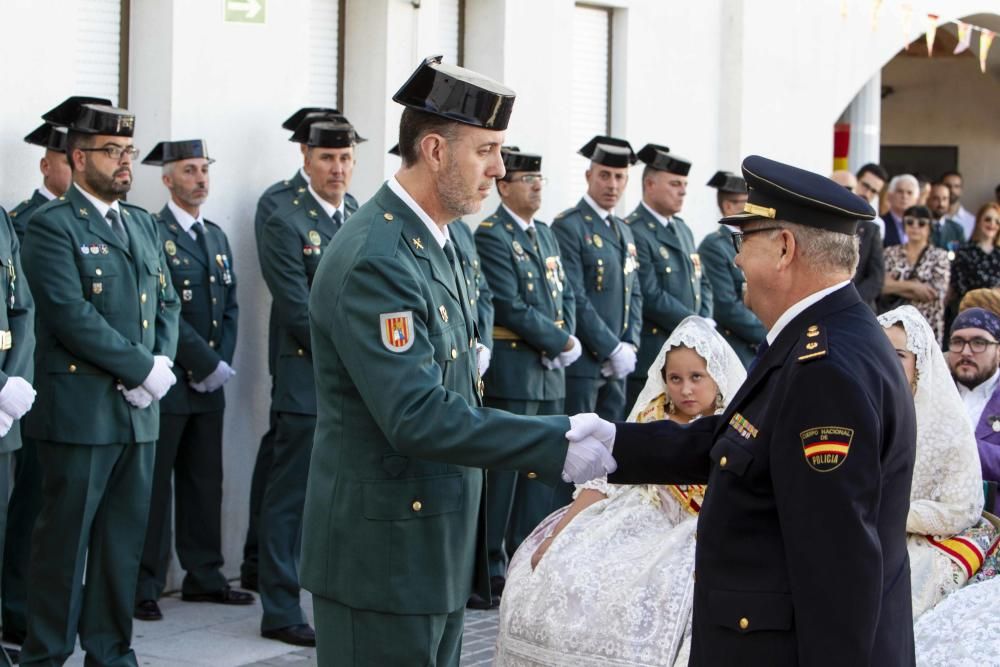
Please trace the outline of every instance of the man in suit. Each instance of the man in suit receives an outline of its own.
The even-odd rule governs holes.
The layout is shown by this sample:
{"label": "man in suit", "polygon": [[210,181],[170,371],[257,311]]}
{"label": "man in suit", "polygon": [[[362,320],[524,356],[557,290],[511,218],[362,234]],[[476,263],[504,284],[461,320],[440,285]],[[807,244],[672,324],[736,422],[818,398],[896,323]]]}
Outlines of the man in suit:
{"label": "man in suit", "polygon": [[1000,370],[1000,317],[988,310],[981,308],[968,308],[960,313],[952,323],[950,336],[947,342],[947,361],[966,408],[977,439],[984,481],[1000,482]]}
{"label": "man in suit", "polygon": [[[485,574],[485,528],[482,519],[483,468],[520,470],[550,483],[604,474],[612,464],[604,445],[589,437],[567,449],[565,435],[572,422],[563,416],[526,417],[483,407],[477,360],[476,332],[467,289],[448,228],[459,217],[477,213],[495,180],[505,175],[500,148],[513,103],[513,91],[479,74],[440,62],[440,57],[425,60],[393,98],[404,106],[399,132],[403,166],[343,228],[321,262],[309,302],[318,404],[317,430],[308,483],[301,578],[313,595],[319,665],[458,665],[465,606],[472,589],[474,570]],[[489,578],[480,576],[476,588],[484,599],[490,599]]]}
{"label": "man in suit", "polygon": [[179,307],[155,224],[143,209],[120,200],[131,187],[134,115],[125,110],[98,104],[80,104],[71,99],[42,116],[44,120],[67,127],[67,155],[73,171],[73,184],[65,195],[43,206],[33,216],[25,237],[24,266],[36,303],[36,358],[37,418],[26,422],[26,434],[35,439],[42,476],[42,506],[33,531],[28,591],[28,632],[21,656],[21,665],[62,664],[73,652],[77,631],[89,664],[137,666],[130,644],[135,588],[148,515],[156,439],[159,435],[159,402],[176,379],[171,369],[177,343]]}
{"label": "man in suit", "polygon": [[[261,439],[252,474],[249,507],[249,518],[241,566],[241,585],[248,590],[258,590],[258,530],[260,510],[267,473],[273,459],[273,441],[275,430],[275,415],[269,412],[269,427]],[[259,198],[254,219],[254,232],[258,251],[261,246],[261,233],[265,222],[276,211],[307,192],[310,177],[303,166],[298,168],[292,177],[272,184]],[[309,128],[313,122],[321,120],[332,122],[348,122],[337,109],[325,107],[304,107],[299,109],[283,122],[282,128],[293,132],[289,140],[297,144],[304,160],[308,147],[307,143]],[[273,378],[277,352],[277,333],[269,327],[268,336],[268,371],[272,378],[272,394],[274,390]],[[344,198],[352,211],[358,208],[357,200],[349,193],[345,193]],[[273,302],[269,323],[275,322]]]}
{"label": "man in suit", "polygon": [[642,200],[626,221],[635,237],[642,302],[642,331],[636,370],[628,377],[626,407],[630,410],[646,381],[647,371],[674,328],[687,316],[695,315],[711,318],[713,310],[712,286],[706,274],[690,228],[678,214],[682,209],[688,183],[687,178],[691,165],[686,159],[670,153],[666,146],[647,144],[638,153],[639,160],[645,163],[642,178]]}
{"label": "man in suit", "polygon": [[957,171],[944,172],[939,180],[949,188],[950,196],[949,217],[956,221],[963,228],[964,238],[970,238],[975,226],[975,214],[965,208],[961,202],[963,191],[963,176]]}
{"label": "man in suit", "polygon": [[757,156],[749,156],[742,165],[750,190],[746,213],[723,219],[741,230],[734,235],[738,263],[747,275],[747,301],[769,331],[745,382],[722,416],[702,418],[686,428],[669,421],[605,426],[596,436],[612,446],[619,468],[608,480],[617,483],[708,483],[698,522],[691,655],[691,666],[915,665],[906,524],[917,434],[912,395],[895,352],[877,320],[850,283],[857,259],[856,220],[875,217],[867,203],[825,177]]}
{"label": "man in suit", "polygon": [[[66,131],[49,123],[44,123],[23,138],[25,142],[46,149],[38,165],[43,177],[42,185],[34,191],[31,197],[23,201],[10,211],[10,217],[14,225],[19,241],[23,241],[25,231],[32,213],[45,203],[65,193],[71,182],[71,171],[65,156],[66,148]],[[96,98],[86,98],[97,103],[111,104],[106,100]]]}
{"label": "man in suit", "polygon": [[[732,347],[745,366],[749,365],[760,343],[765,339],[766,331],[758,318],[744,303],[745,279],[743,272],[735,263],[736,253],[731,237],[735,229],[720,223],[717,230],[704,238],[698,248],[704,270],[712,286],[713,317],[720,333]],[[706,185],[717,190],[717,204],[723,218],[743,213],[747,200],[747,187],[744,178],[728,171],[718,171]]]}
{"label": "man in suit", "polygon": [[582,356],[567,368],[565,409],[570,413],[596,412],[606,419],[622,419],[626,411],[625,380],[636,368],[642,324],[642,292],[638,277],[637,249],[631,228],[612,213],[627,185],[629,167],[638,160],[628,141],[613,137],[596,136],[578,151],[592,161],[586,173],[587,191],[575,206],[556,216],[553,229],[559,242],[564,270],[576,301],[576,334],[583,346]]}
{"label": "man in suit", "polygon": [[296,132],[308,132],[308,136],[293,136],[306,144],[305,169],[310,178],[306,191],[273,213],[262,228],[259,250],[262,273],[273,298],[272,327],[276,335],[275,384],[271,409],[275,416],[273,458],[264,483],[258,530],[260,549],[259,590],[264,611],[261,626],[262,636],[297,645],[315,645],[315,636],[301,608],[298,572],[303,504],[316,418],[316,400],[308,310],[309,293],[322,255],[347,218],[355,212],[345,196],[350,185],[359,138],[350,123],[316,120]]}
{"label": "man in suit", "polygon": [[[884,226],[880,227],[881,220],[859,220],[857,232],[859,240],[859,261],[853,282],[863,301],[875,311],[876,301],[882,292],[885,268],[882,248],[883,244]],[[853,182],[848,189],[872,205],[878,211],[878,198],[889,176],[882,167],[871,162],[862,166],[857,172]]]}
{"label": "man in suit", "polygon": [[949,216],[950,202],[950,189],[943,183],[933,183],[927,201],[927,207],[933,215],[931,234],[932,243],[937,247],[947,250],[950,260],[954,260],[956,251],[966,240],[965,234],[961,225]]}
{"label": "man in suit", "polygon": [[154,215],[172,279],[181,298],[178,345],[173,371],[177,381],[160,403],[160,434],[156,448],[149,521],[136,592],[135,619],[156,620],[163,618],[157,602],[163,592],[171,553],[171,504],[175,504],[176,546],[181,566],[186,572],[182,585],[182,600],[241,605],[253,604],[253,595],[230,589],[221,568],[224,563],[221,549],[222,443],[225,397],[221,387],[236,374],[231,365],[236,342],[238,310],[231,249],[223,229],[203,218],[200,210],[209,193],[209,166],[211,162],[204,140],[160,141],[142,163],[162,167],[162,180],[171,195],[163,210]]}
{"label": "man in suit", "polygon": [[904,212],[910,207],[915,205],[919,194],[919,185],[916,178],[909,174],[902,174],[892,178],[889,182],[887,200],[890,208],[882,218],[883,234],[883,247],[907,243],[907,238],[903,222]]}
{"label": "man in suit", "polygon": [[[4,304],[0,311],[0,397],[0,541],[9,526],[7,521],[8,501],[13,480],[12,459],[21,448],[21,418],[31,409],[36,393],[31,383],[33,378],[33,356],[35,347],[34,324],[34,303],[21,269],[20,247],[13,223],[4,209],[0,208],[0,261],[5,267],[4,276],[0,281],[0,292]],[[16,664],[18,652],[12,649],[6,649],[7,654]],[[0,543],[0,551],[7,547]],[[23,606],[16,608],[23,613]],[[8,594],[4,588],[3,597]],[[23,605],[23,597],[18,601]]]}
{"label": "man in suit", "polygon": [[[565,367],[573,363],[583,350],[574,334],[575,302],[562,265],[558,243],[547,225],[533,218],[541,206],[544,178],[541,171],[542,157],[511,148],[502,150],[506,175],[496,181],[501,203],[497,210],[479,225],[475,238],[483,261],[483,270],[492,286],[496,316],[494,331],[494,362],[485,378],[484,404],[520,415],[555,415],[564,413]],[[553,488],[527,475],[508,470],[489,470],[486,477],[487,543],[491,589],[502,594],[507,562],[522,541],[553,508]],[[488,606],[499,605],[498,596]]]}

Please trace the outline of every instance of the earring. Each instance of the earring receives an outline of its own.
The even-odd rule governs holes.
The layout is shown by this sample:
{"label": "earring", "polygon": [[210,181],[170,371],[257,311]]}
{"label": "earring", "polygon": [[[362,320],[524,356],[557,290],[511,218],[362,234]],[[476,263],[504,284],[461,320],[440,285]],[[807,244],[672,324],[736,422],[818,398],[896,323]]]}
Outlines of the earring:
{"label": "earring", "polygon": [[715,407],[716,411],[720,411],[724,409],[724,400],[720,391],[716,397],[715,403]]}
{"label": "earring", "polygon": [[667,410],[668,414],[672,415],[676,414],[676,409],[671,399],[668,398],[666,408],[667,406]]}

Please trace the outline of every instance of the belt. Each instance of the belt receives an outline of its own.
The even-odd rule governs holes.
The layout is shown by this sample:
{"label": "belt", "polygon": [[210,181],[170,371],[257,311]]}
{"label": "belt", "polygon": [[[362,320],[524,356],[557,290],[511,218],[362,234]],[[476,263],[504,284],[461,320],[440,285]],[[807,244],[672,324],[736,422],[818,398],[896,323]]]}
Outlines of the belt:
{"label": "belt", "polygon": [[[493,326],[493,339],[497,340],[518,341],[523,340],[521,336],[515,332],[503,326]],[[564,320],[557,320],[553,322],[558,328],[562,329],[565,325]]]}
{"label": "belt", "polygon": [[12,332],[8,330],[9,331],[0,331],[0,350],[4,351],[9,350],[13,347]]}

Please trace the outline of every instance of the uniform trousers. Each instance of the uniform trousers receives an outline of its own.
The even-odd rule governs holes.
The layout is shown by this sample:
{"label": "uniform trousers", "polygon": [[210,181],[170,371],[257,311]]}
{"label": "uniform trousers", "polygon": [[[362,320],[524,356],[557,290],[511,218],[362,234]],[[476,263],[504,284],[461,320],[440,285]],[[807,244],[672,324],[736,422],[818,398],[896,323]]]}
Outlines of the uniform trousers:
{"label": "uniform trousers", "polygon": [[86,655],[86,664],[107,667],[137,667],[131,643],[135,587],[148,516],[155,448],[153,442],[98,445],[84,445],[37,441],[37,453],[42,472],[42,504],[32,535],[28,585],[28,634],[21,653],[20,665],[61,666],[73,651],[77,632]]}
{"label": "uniform trousers", "polygon": [[260,510],[267,479],[267,475],[272,463],[276,415],[275,411],[269,411],[269,428],[261,439],[256,457],[251,479],[249,509],[249,518],[246,538],[243,550],[243,560],[241,566],[241,580],[252,581],[258,577],[259,549],[259,532]]}
{"label": "uniform trousers", "polygon": [[7,513],[6,534],[3,551],[2,576],[0,582],[3,636],[9,641],[22,642],[27,630],[26,612],[27,580],[31,543],[31,533],[41,505],[41,473],[34,440],[22,435],[22,447],[14,452],[14,482]]}

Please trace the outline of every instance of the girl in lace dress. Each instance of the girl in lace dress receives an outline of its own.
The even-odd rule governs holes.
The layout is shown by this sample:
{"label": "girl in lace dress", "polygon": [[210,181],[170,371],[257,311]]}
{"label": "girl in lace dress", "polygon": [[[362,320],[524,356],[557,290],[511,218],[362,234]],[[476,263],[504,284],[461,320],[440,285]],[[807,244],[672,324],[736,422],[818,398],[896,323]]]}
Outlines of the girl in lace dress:
{"label": "girl in lace dress", "polygon": [[914,620],[962,586],[978,571],[997,538],[997,529],[982,513],[984,500],[981,470],[976,442],[963,405],[933,331],[922,315],[913,306],[903,306],[878,316],[897,352],[913,390],[917,423],[917,443],[907,525]]}
{"label": "girl in lace dress", "polygon": [[[496,666],[523,666],[672,665],[690,631],[696,518],[704,492],[703,486],[618,486],[599,480],[578,487],[575,503],[548,516],[522,544],[511,560],[501,606]],[[747,376],[738,356],[709,323],[698,317],[688,317],[675,329],[649,370],[647,382],[634,407],[628,421],[671,419],[683,423],[722,411]]]}

